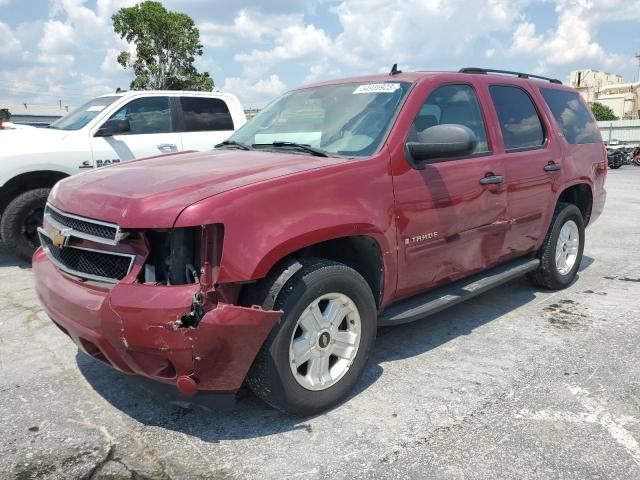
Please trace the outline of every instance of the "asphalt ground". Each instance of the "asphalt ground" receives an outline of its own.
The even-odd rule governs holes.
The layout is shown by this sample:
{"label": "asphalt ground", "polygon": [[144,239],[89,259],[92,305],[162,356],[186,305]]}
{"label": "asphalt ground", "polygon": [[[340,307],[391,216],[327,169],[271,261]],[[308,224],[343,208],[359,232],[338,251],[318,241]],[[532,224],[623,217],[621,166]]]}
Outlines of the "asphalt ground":
{"label": "asphalt ground", "polygon": [[34,295],[32,273],[26,264],[18,264],[0,249],[0,479],[138,479],[379,478],[498,479],[640,479],[640,209],[640,168],[627,166],[609,173],[607,207],[602,217],[588,230],[585,254],[577,282],[562,292],[537,291],[523,278],[414,324],[380,330],[373,357],[360,384],[346,402],[325,414],[305,419],[288,418],[261,403],[250,392],[241,391],[237,399],[201,396],[186,400],[169,387],[122,375],[78,352],[75,346],[46,318]]}

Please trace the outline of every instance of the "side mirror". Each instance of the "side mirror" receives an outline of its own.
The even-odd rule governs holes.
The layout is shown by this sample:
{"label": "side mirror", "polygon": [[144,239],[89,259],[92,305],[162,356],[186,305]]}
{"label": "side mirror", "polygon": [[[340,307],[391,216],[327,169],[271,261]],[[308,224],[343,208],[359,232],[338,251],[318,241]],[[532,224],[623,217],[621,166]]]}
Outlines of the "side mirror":
{"label": "side mirror", "polygon": [[443,124],[430,127],[419,133],[417,142],[407,142],[405,146],[405,151],[408,161],[414,169],[423,169],[426,163],[439,163],[453,158],[466,156],[472,153],[475,149],[477,145],[477,140],[473,132],[469,128],[462,125],[454,124]]}
{"label": "side mirror", "polygon": [[129,132],[130,130],[130,124],[128,119],[121,120],[119,119],[110,119],[104,123],[94,135],[96,137],[106,137]]}

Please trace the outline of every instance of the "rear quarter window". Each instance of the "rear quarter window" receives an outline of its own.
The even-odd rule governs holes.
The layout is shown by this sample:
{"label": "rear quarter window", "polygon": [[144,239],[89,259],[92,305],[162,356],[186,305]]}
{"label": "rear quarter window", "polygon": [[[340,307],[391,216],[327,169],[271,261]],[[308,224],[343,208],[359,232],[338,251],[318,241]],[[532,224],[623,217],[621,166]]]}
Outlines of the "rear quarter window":
{"label": "rear quarter window", "polygon": [[558,124],[561,129],[566,140],[570,144],[577,144],[602,143],[601,134],[595,121],[581,97],[577,92],[566,91],[543,88],[539,90]]}
{"label": "rear quarter window", "polygon": [[189,97],[180,97],[180,101],[183,114],[183,126],[180,130],[185,132],[204,131],[230,131],[234,130],[233,121],[229,110],[225,101],[217,98]]}

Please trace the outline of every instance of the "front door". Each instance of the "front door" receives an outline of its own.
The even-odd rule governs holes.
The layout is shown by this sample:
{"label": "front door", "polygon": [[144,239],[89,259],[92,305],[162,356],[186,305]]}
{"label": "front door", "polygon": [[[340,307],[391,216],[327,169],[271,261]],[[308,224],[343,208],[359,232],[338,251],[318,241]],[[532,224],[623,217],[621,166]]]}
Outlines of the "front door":
{"label": "front door", "polygon": [[182,142],[180,133],[175,132],[171,105],[169,97],[163,96],[150,96],[131,100],[108,119],[129,120],[130,131],[124,134],[120,134],[107,137],[91,137],[92,149],[95,167],[99,167],[127,160],[176,152],[182,150]]}
{"label": "front door", "polygon": [[492,154],[492,146],[488,139],[482,110],[475,89],[470,84],[448,84],[437,87],[428,94],[409,132],[407,141],[415,141],[419,131],[438,124],[461,124],[471,129],[479,140],[475,151],[470,157],[428,164],[421,170],[404,167],[405,162],[393,162],[402,166],[394,171],[394,181],[399,249],[399,278],[397,292],[399,296],[407,296],[433,286],[479,271],[496,262],[503,247],[506,230],[506,191],[501,182],[504,175],[503,161]]}

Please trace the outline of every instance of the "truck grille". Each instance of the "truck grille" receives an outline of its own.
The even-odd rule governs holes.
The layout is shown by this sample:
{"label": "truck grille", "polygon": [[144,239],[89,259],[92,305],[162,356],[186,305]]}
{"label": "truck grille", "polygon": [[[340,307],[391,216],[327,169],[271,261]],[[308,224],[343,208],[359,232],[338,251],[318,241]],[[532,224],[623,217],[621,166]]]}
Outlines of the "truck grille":
{"label": "truck grille", "polygon": [[56,247],[50,238],[40,230],[39,235],[41,244],[50,260],[60,269],[72,275],[85,279],[116,283],[124,278],[131,270],[135,256],[131,255],[112,252],[99,251],[83,248],[70,246]]}
{"label": "truck grille", "polygon": [[70,235],[80,238],[108,244],[116,244],[120,239],[120,229],[117,225],[77,216],[62,212],[47,204],[44,213],[46,220],[54,226],[61,230],[66,228],[71,230]]}

